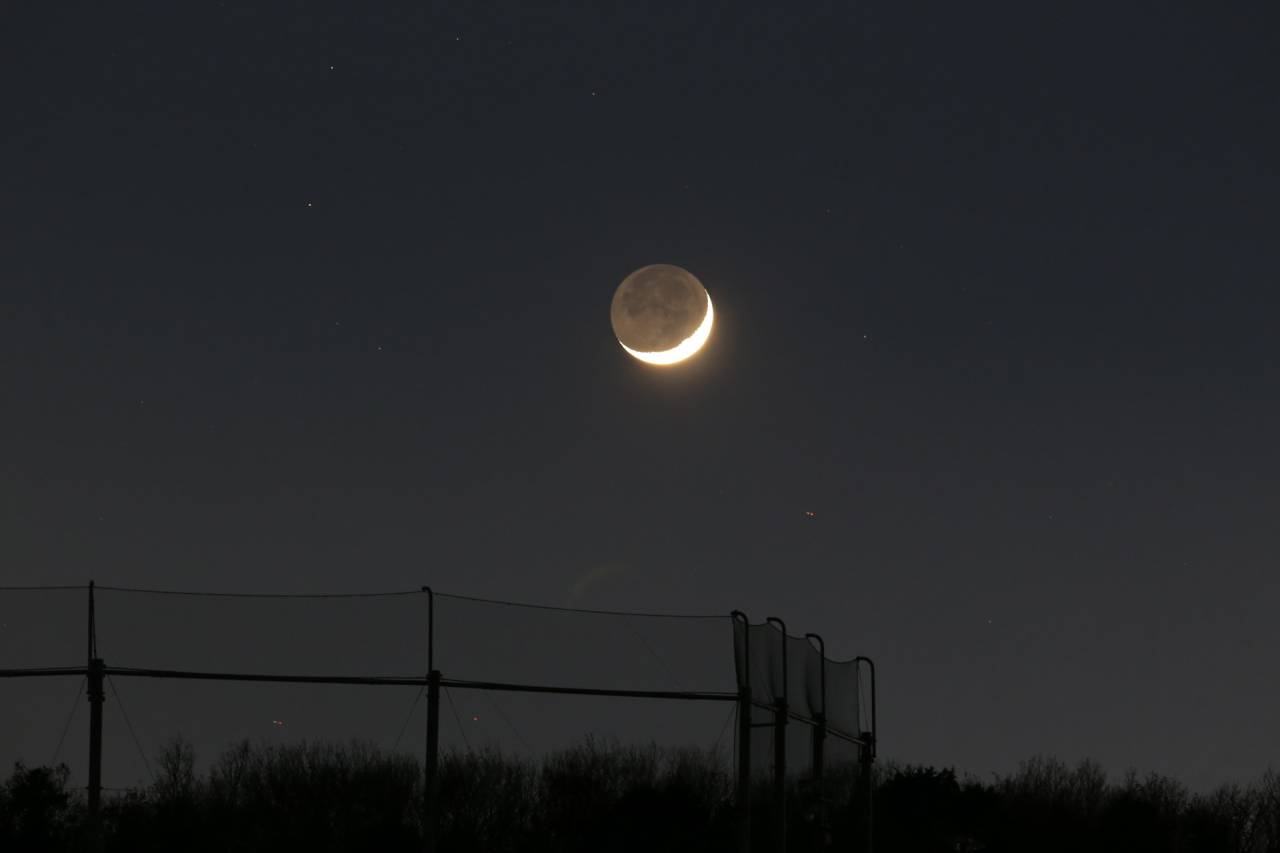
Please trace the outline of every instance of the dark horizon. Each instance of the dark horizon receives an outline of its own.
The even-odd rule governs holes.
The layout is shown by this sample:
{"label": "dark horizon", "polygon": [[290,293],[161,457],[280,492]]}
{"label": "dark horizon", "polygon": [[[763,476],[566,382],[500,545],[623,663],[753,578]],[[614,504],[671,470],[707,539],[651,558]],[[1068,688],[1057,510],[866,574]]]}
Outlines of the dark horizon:
{"label": "dark horizon", "polygon": [[[387,753],[361,741],[294,744],[233,743],[202,771],[188,740],[165,745],[154,782],[108,798],[101,812],[106,850],[214,850],[345,849],[484,851],[687,851],[701,853],[747,849],[739,835],[733,767],[705,751],[585,742],[536,760],[480,750],[444,754],[440,766],[443,807],[435,835],[439,849],[427,843],[424,772],[418,758]],[[1202,853],[1273,848],[1280,840],[1280,775],[1273,771],[1244,784],[1224,785],[1206,794],[1189,793],[1178,781],[1152,773],[1108,778],[1094,761],[1072,765],[1039,756],[992,780],[961,776],[943,767],[879,765],[869,780],[857,767],[834,766],[818,799],[816,786],[798,784],[788,799],[785,823],[787,849],[942,853],[948,851],[1176,850]],[[0,782],[0,841],[24,849],[77,849],[87,838],[85,798],[68,784],[66,768],[17,768]],[[767,778],[756,778],[750,800],[751,849],[776,849],[779,826]]]}

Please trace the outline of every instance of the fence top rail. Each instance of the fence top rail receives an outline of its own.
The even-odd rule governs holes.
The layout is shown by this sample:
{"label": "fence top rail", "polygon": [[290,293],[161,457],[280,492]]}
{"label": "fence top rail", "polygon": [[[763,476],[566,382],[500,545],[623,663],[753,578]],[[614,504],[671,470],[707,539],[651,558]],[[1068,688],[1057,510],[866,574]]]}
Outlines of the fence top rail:
{"label": "fence top rail", "polygon": [[498,691],[631,698],[644,698],[701,701],[738,701],[738,693],[713,691],[697,691],[621,689],[542,685],[441,678],[442,686],[466,689]]}
{"label": "fence top rail", "polygon": [[[104,671],[108,675],[144,678],[319,684],[379,686],[422,686],[430,683],[427,676],[355,676],[217,672],[107,666]],[[703,701],[737,701],[737,693],[708,691],[665,691],[618,689],[480,681],[440,678],[440,684],[444,687],[498,691],[631,698],[646,698]],[[71,669],[57,674],[83,673],[84,669]]]}
{"label": "fence top rail", "polygon": [[178,670],[109,666],[105,668],[105,674],[126,677],[143,677],[148,678],[288,683],[380,686],[422,686],[428,683],[426,676],[352,676],[330,675],[305,675]]}
{"label": "fence top rail", "polygon": [[0,592],[21,592],[46,591],[87,590],[88,584],[71,584],[69,585],[0,585]]}
{"label": "fence top rail", "polygon": [[[212,591],[208,590],[187,590],[96,584],[91,586],[95,591],[164,596],[253,599],[347,599],[421,596],[430,591],[427,586],[411,589],[362,592],[313,592],[309,593]],[[730,618],[729,613],[684,613],[586,608],[499,599],[457,593],[433,592],[437,598],[509,607],[594,615],[672,619],[692,619],[709,620]],[[65,585],[20,585],[0,586],[0,592],[14,592],[90,590],[91,584],[69,584]]]}
{"label": "fence top rail", "polygon": [[345,598],[377,598],[411,596],[424,596],[422,588],[408,590],[392,590],[361,592],[335,592],[289,593],[215,591],[199,590],[183,590],[105,585],[95,585],[95,591],[101,591],[168,596],[226,598],[275,599],[322,599]]}
{"label": "fence top rail", "polygon": [[675,619],[727,620],[731,618],[729,613],[683,613],[598,609],[522,602],[451,593],[437,592],[435,597],[478,603],[529,609],[597,615]]}
{"label": "fence top rail", "polygon": [[0,669],[0,678],[41,677],[73,675],[85,675],[87,671],[86,667],[82,665],[69,667],[35,667]]}

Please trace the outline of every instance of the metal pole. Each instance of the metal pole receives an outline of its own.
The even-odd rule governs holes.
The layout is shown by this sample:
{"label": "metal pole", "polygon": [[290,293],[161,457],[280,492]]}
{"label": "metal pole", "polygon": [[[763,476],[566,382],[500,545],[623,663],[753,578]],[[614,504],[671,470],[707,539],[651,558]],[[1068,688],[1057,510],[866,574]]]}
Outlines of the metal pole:
{"label": "metal pole", "polygon": [[427,713],[427,738],[425,772],[425,802],[424,843],[427,853],[433,853],[437,850],[439,821],[439,786],[438,769],[440,673],[434,670],[428,674]]}
{"label": "metal pole", "polygon": [[868,740],[859,745],[859,783],[863,796],[862,810],[864,814],[865,833],[864,848],[865,853],[872,853],[873,847],[873,780],[872,771],[871,744]]}
{"label": "metal pole", "polygon": [[751,744],[752,724],[751,719],[752,697],[750,682],[750,623],[743,611],[733,610],[730,617],[741,624],[743,643],[743,665],[738,702],[738,771],[736,797],[737,825],[737,853],[750,853],[751,841]]}
{"label": "metal pole", "polygon": [[806,637],[811,643],[815,643],[820,657],[820,704],[812,734],[812,780],[816,799],[815,806],[815,814],[819,837],[819,849],[826,849],[829,845],[826,803],[824,785],[826,722],[826,668],[825,643],[822,637],[815,633],[806,633]]}
{"label": "metal pole", "polygon": [[877,727],[876,673],[874,661],[866,656],[858,656],[854,660],[860,664],[865,663],[869,671],[870,679],[870,699],[871,721],[870,735],[871,757],[872,761],[876,757]]}
{"label": "metal pole", "polygon": [[91,580],[88,590],[87,672],[87,692],[90,705],[89,760],[87,799],[90,850],[99,851],[103,845],[100,816],[101,796],[102,738],[102,710],[105,697],[104,684],[105,667],[103,661],[97,656],[94,584]]}
{"label": "metal pole", "polygon": [[421,589],[426,594],[428,601],[428,640],[427,644],[428,660],[428,673],[435,671],[434,662],[434,594],[431,587],[424,585]]}
{"label": "metal pole", "polygon": [[87,660],[91,660],[97,656],[96,645],[96,625],[95,602],[95,582],[91,579],[88,585],[88,611],[86,641],[87,641]]}
{"label": "metal pole", "polygon": [[90,706],[88,804],[89,821],[95,835],[97,834],[100,812],[101,789],[102,741],[102,710],[105,697],[104,680],[105,669],[102,659],[94,658],[89,661],[87,694]]}
{"label": "metal pole", "polygon": [[439,747],[439,708],[441,673],[434,668],[434,594],[429,586],[423,586],[422,590],[428,597],[428,643],[427,712],[426,749],[424,763],[424,807],[423,834],[424,848],[427,853],[435,853],[438,847],[439,805],[438,757]]}
{"label": "metal pole", "polygon": [[775,843],[774,847],[777,853],[786,853],[787,846],[786,795],[786,728],[788,720],[788,695],[789,683],[787,657],[787,635],[785,623],[777,617],[768,617],[766,621],[779,629],[782,647],[782,695],[775,698],[774,725],[774,779]]}
{"label": "metal pole", "polygon": [[877,742],[876,697],[876,683],[874,662],[869,658],[860,656],[854,659],[860,664],[866,663],[870,674],[870,699],[871,713],[870,730],[861,732],[862,743],[859,750],[860,764],[860,777],[864,793],[865,820],[866,828],[865,847],[866,853],[873,853],[873,764],[876,758]]}
{"label": "metal pole", "polygon": [[820,657],[820,708],[815,717],[815,722],[813,742],[812,776],[814,783],[820,787],[823,779],[824,771],[824,745],[826,733],[826,667],[825,644],[821,636],[815,633],[806,633],[806,637],[811,643],[815,643]]}

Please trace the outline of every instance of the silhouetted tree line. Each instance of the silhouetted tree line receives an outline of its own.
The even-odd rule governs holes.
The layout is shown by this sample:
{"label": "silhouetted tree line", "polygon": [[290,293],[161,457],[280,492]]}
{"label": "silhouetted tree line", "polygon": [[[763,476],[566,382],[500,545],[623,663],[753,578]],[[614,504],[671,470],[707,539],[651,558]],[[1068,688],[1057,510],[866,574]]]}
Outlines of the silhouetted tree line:
{"label": "silhouetted tree line", "polygon": [[[946,851],[1126,851],[1201,851],[1253,853],[1280,851],[1280,776],[1270,771],[1249,785],[1228,784],[1201,795],[1164,776],[1129,774],[1113,782],[1092,761],[1070,766],[1050,758],[1036,758],[1008,776],[987,782],[928,767],[887,765],[877,768],[874,781],[875,849],[884,853]],[[180,739],[162,750],[151,785],[111,795],[103,803],[103,831],[106,851],[137,851],[418,851],[422,845],[422,772],[417,760],[362,744],[238,745],[222,754],[204,775],[197,775],[192,747]],[[537,762],[481,750],[442,755],[440,842],[443,851],[509,853],[732,851],[734,847],[733,771],[708,752],[620,746],[590,741]],[[84,792],[70,787],[68,768],[18,766],[0,788],[0,852],[25,853],[82,849],[87,837]],[[801,784],[792,793],[788,827],[792,851],[818,850],[825,839],[834,850],[865,850],[865,826],[855,766],[832,768],[823,798]],[[758,850],[772,849],[768,782],[762,779],[753,808]]]}

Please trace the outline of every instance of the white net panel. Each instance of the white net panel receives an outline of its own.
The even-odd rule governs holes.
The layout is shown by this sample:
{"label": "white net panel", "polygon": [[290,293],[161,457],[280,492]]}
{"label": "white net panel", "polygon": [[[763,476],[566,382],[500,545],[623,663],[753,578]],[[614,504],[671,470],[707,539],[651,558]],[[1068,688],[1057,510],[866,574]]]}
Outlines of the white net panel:
{"label": "white net panel", "polygon": [[864,709],[868,707],[869,697],[862,682],[861,668],[858,661],[836,661],[826,660],[826,715],[828,727],[832,731],[855,737],[865,730],[862,725],[870,722],[864,719]]}
{"label": "white net panel", "polygon": [[739,688],[749,682],[753,701],[763,705],[771,705],[779,699],[786,699],[791,712],[813,721],[825,715],[830,729],[854,737],[862,731],[860,709],[866,702],[859,690],[859,665],[857,661],[834,661],[824,658],[809,638],[786,635],[773,623],[746,625],[740,621],[734,621],[735,661]]}
{"label": "white net panel", "polygon": [[785,635],[776,623],[747,624],[734,620],[735,669],[740,687],[749,684],[753,702],[752,719],[757,726],[751,733],[752,771],[757,780],[772,776],[778,757],[775,746],[778,730],[769,723],[775,722],[774,702],[786,698],[790,717],[783,731],[785,770],[789,778],[810,779],[814,772],[814,724],[825,715],[828,732],[823,748],[827,770],[857,761],[858,747],[846,739],[860,737],[870,697],[860,679],[861,669],[858,661],[833,661],[824,657],[810,638]]}
{"label": "white net panel", "polygon": [[[790,718],[784,730],[786,751],[784,756],[786,773],[789,778],[807,778],[812,775],[813,737],[815,727],[799,719]],[[774,772],[776,753],[774,748],[776,729],[772,724],[775,720],[774,712],[757,707],[753,712],[753,722],[758,726],[752,730],[752,773],[758,780],[771,779]]]}

